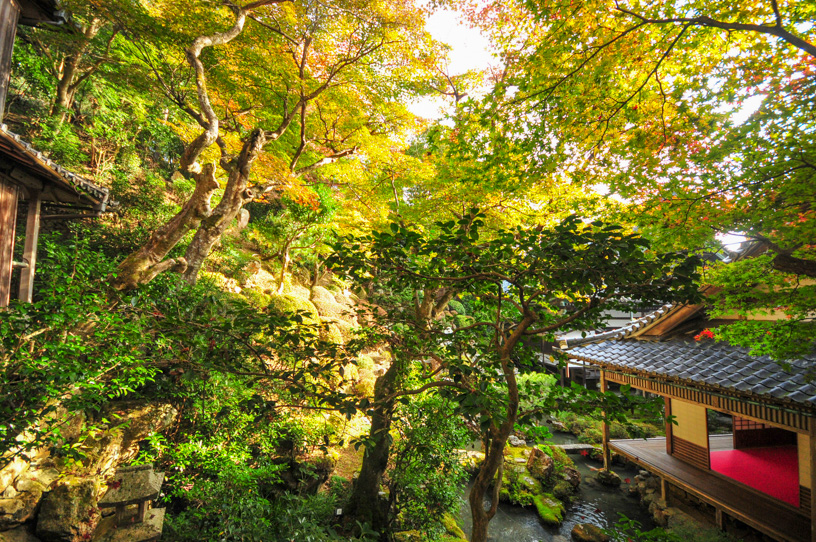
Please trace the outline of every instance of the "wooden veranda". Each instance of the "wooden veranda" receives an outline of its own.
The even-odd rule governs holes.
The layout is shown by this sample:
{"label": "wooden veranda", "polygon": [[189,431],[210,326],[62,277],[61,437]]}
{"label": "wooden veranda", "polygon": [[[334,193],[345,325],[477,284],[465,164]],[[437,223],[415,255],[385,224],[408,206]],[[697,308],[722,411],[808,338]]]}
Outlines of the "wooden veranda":
{"label": "wooden veranda", "polygon": [[710,470],[702,470],[666,453],[666,438],[660,438],[634,440],[613,440],[609,442],[610,449],[622,455],[661,478],[661,492],[663,497],[667,497],[669,483],[714,507],[718,526],[723,527],[723,514],[730,516],[778,540],[788,542],[806,542],[812,539],[810,517],[793,507],[752,488]]}

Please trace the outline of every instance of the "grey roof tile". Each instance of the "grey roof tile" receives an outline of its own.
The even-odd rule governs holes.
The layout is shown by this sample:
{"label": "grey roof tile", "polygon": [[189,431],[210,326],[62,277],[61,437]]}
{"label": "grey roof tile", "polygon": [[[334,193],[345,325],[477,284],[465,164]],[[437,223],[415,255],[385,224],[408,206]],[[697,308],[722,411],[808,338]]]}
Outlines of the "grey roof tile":
{"label": "grey roof tile", "polygon": [[806,372],[816,366],[816,356],[808,356],[802,359],[789,361],[794,368],[790,372],[766,356],[755,357],[749,355],[747,349],[709,341],[696,342],[683,339],[677,339],[661,342],[621,339],[595,344],[585,344],[569,349],[568,354],[593,362],[598,362],[721,387],[811,405],[816,403],[816,385],[805,379]]}

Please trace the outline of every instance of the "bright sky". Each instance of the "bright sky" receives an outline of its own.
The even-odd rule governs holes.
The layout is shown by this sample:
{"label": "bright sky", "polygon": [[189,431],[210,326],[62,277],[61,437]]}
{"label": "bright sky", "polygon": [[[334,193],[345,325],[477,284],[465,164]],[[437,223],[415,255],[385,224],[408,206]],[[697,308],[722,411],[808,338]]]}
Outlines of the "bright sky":
{"label": "bright sky", "polygon": [[[448,73],[452,75],[458,75],[471,70],[480,70],[491,64],[493,59],[487,38],[481,35],[480,31],[470,27],[462,21],[460,15],[454,11],[446,9],[440,9],[428,18],[426,28],[434,38],[450,46]],[[408,107],[416,115],[429,119],[439,119],[451,107],[452,99],[445,97],[433,98],[429,97],[418,101]]]}

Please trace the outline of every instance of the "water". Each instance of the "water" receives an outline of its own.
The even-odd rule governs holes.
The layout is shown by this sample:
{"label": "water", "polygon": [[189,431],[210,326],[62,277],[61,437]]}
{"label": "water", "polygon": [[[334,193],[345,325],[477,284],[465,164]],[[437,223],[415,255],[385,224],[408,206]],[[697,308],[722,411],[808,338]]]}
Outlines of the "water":
{"label": "water", "polygon": [[[609,488],[596,483],[590,466],[598,468],[600,464],[577,454],[569,456],[574,460],[582,478],[580,489],[572,505],[568,505],[563,522],[558,528],[542,525],[534,508],[500,504],[497,512],[489,525],[489,540],[499,542],[510,540],[514,542],[563,542],[571,540],[570,533],[576,523],[592,523],[603,528],[611,527],[617,522],[620,513],[641,523],[644,529],[651,529],[655,526],[647,511],[641,508],[637,499],[629,497],[621,488]],[[460,514],[466,534],[470,535],[472,527],[468,499],[469,487],[465,491]],[[613,470],[623,478],[633,480],[638,470],[632,467],[621,467],[616,465]],[[556,432],[550,443],[564,444],[577,442],[573,436]]]}

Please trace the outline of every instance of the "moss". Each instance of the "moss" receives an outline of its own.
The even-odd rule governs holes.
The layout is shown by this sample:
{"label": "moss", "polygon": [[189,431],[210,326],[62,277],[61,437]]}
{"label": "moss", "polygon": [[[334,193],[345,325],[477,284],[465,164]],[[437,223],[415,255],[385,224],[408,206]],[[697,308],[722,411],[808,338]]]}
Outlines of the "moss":
{"label": "moss", "polygon": [[373,359],[369,356],[364,354],[360,354],[357,358],[357,364],[359,369],[364,370],[370,370],[374,368],[374,363]]}
{"label": "moss", "polygon": [[563,521],[564,507],[562,503],[551,494],[536,495],[533,499],[533,503],[542,522],[549,525],[559,525]]}
{"label": "moss", "polygon": [[267,307],[271,301],[271,296],[260,291],[253,289],[245,289],[241,291],[243,295],[249,303],[256,307],[263,308]]}
{"label": "moss", "polygon": [[575,492],[575,488],[568,482],[562,480],[555,484],[553,491],[554,496],[559,499],[564,500],[570,497]]}
{"label": "moss", "polygon": [[575,468],[574,462],[562,448],[553,445],[550,449],[551,455],[555,461],[557,470],[561,470],[565,467]]}
{"label": "moss", "polygon": [[459,539],[466,539],[466,536],[464,532],[458,524],[456,519],[451,513],[447,513],[442,516],[441,520],[442,524],[445,529],[447,535],[454,540]]}
{"label": "moss", "polygon": [[338,326],[333,323],[324,322],[324,326],[321,330],[320,334],[320,338],[325,341],[329,342],[333,344],[344,344],[344,339],[342,334],[338,328]]}
{"label": "moss", "polygon": [[282,313],[294,313],[300,311],[304,317],[304,322],[315,324],[319,323],[319,318],[317,310],[311,302],[305,299],[288,294],[271,294],[269,305]]}

